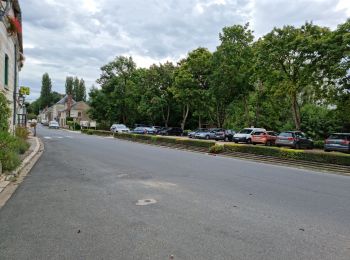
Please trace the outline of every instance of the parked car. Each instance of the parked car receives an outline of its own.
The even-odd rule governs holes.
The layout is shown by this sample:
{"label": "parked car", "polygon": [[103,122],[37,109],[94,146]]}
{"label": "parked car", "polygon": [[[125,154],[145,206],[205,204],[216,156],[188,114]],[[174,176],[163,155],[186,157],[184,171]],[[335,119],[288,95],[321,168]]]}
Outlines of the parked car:
{"label": "parked car", "polygon": [[59,129],[59,125],[58,122],[54,121],[50,121],[49,124],[49,128],[52,129]]}
{"label": "parked car", "polygon": [[256,132],[266,132],[266,129],[262,128],[244,128],[244,129],[234,135],[233,140],[236,143],[242,142],[247,143],[252,143],[252,135]]}
{"label": "parked car", "polygon": [[183,134],[183,130],[179,127],[169,127],[167,128],[161,129],[158,134],[163,135],[168,135],[181,136]]}
{"label": "parked car", "polygon": [[190,138],[194,138],[195,134],[198,132],[205,130],[205,128],[199,128],[195,130],[188,133],[188,137]]}
{"label": "parked car", "polygon": [[41,124],[44,126],[48,126],[49,124],[48,120],[43,119],[42,121],[41,119]]}
{"label": "parked car", "polygon": [[123,124],[113,124],[110,129],[111,132],[116,133],[129,133],[130,131],[130,129]]}
{"label": "parked car", "polygon": [[261,131],[256,131],[252,136],[252,141],[253,145],[258,144],[263,144],[267,146],[271,146],[274,145],[278,134],[272,131],[265,131],[267,132]]}
{"label": "parked car", "polygon": [[222,140],[227,142],[228,141],[233,141],[233,137],[235,133],[235,131],[233,130],[224,130],[222,131],[217,131],[215,134],[215,140],[217,141]]}
{"label": "parked car", "polygon": [[215,139],[216,133],[222,131],[224,131],[224,129],[218,128],[213,128],[209,129],[205,129],[196,133],[195,136],[195,138],[200,139],[207,139],[205,140]]}
{"label": "parked car", "polygon": [[136,134],[147,134],[147,131],[145,127],[137,127],[131,131],[131,133]]}
{"label": "parked car", "polygon": [[285,131],[287,132],[283,132],[278,135],[276,140],[275,143],[277,147],[284,146],[293,147],[291,148],[300,149],[304,148],[308,149],[312,149],[314,145],[313,141],[312,139],[307,137],[303,132],[299,131]]}
{"label": "parked car", "polygon": [[333,151],[338,151],[343,152],[350,153],[350,133],[333,133],[335,134],[331,134],[325,141],[324,147],[324,151],[328,152]]}

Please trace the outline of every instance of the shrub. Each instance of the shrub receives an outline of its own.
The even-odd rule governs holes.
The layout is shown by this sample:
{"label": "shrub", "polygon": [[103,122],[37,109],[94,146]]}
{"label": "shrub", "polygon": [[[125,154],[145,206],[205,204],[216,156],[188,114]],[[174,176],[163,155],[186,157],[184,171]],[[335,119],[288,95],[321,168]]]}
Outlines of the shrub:
{"label": "shrub", "polygon": [[314,148],[320,149],[324,149],[324,141],[320,140],[322,141],[314,141]]}
{"label": "shrub", "polygon": [[20,159],[19,154],[22,154],[29,149],[29,145],[24,139],[13,136],[7,132],[0,132],[0,160],[4,171],[10,171],[15,169],[20,163]]}
{"label": "shrub", "polygon": [[276,147],[254,146],[235,144],[225,144],[224,147],[226,151],[231,151],[245,153],[249,153],[258,155],[262,155],[273,156],[279,158],[293,160],[300,160],[316,162],[333,164],[346,165],[350,166],[350,155],[344,154],[319,153],[301,150],[296,150],[284,148],[281,149]]}
{"label": "shrub", "polygon": [[109,131],[96,130],[88,129],[82,129],[81,132],[85,134],[92,135],[105,136],[109,136],[113,134],[114,133],[112,133]]}
{"label": "shrub", "polygon": [[202,147],[209,148],[215,145],[215,142],[211,141],[202,140],[184,139],[176,139],[176,143],[182,144],[188,146]]}
{"label": "shrub", "polygon": [[8,102],[4,94],[0,92],[0,131],[8,131],[9,124],[8,120],[10,116],[10,110],[8,106]]}
{"label": "shrub", "polygon": [[66,124],[70,127],[68,128],[74,131],[78,131],[81,130],[81,125],[80,127],[79,123],[75,122],[75,123],[72,121],[67,121]]}
{"label": "shrub", "polygon": [[215,145],[210,147],[209,150],[210,153],[217,154],[224,152],[224,146],[222,145],[216,145],[218,144]]}
{"label": "shrub", "polygon": [[29,134],[29,132],[27,128],[25,127],[21,127],[17,126],[15,130],[15,135],[18,137],[23,139],[27,139]]}

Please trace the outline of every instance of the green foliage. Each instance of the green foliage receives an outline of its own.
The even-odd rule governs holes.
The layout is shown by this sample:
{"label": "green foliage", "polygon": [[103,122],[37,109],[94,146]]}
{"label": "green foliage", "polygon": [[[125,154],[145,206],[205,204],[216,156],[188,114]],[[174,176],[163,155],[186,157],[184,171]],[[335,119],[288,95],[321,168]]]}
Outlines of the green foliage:
{"label": "green foliage", "polygon": [[317,153],[300,150],[296,150],[283,148],[260,146],[255,146],[235,144],[224,144],[225,151],[228,151],[246,153],[271,156],[284,159],[295,160],[299,160],[315,162],[334,164],[345,165],[350,165],[350,155],[344,154]]}
{"label": "green foliage", "polygon": [[40,104],[41,108],[49,107],[52,103],[52,85],[51,80],[48,73],[45,73],[42,78],[42,82],[40,98]]}
{"label": "green foliage", "polygon": [[68,125],[69,129],[74,130],[72,131],[77,131],[81,130],[81,126],[77,123],[72,121],[67,121],[66,124]]}
{"label": "green foliage", "polygon": [[65,91],[66,95],[73,95],[73,81],[74,81],[73,77],[66,77],[65,87]]}
{"label": "green foliage", "polygon": [[137,68],[131,57],[120,56],[101,68],[101,77],[97,80],[102,89],[92,88],[89,94],[90,116],[103,126],[98,129],[108,129],[112,123],[122,123],[130,125],[137,123],[171,126],[179,126],[194,129],[203,125],[232,128],[236,130],[253,125],[278,132],[299,129],[316,139],[322,139],[330,133],[336,131],[350,131],[350,84],[349,69],[350,19],[333,30],[309,23],[298,27],[290,26],[275,28],[255,42],[248,24],[225,27],[220,34],[220,44],[213,54],[205,48],[198,48],[189,52],[186,58],[174,65],[169,62],[145,68]]}
{"label": "green foliage", "polygon": [[9,132],[0,131],[0,161],[2,165],[4,171],[9,171],[13,170],[17,167],[18,167],[20,163],[20,159],[19,154],[23,154],[24,153],[28,150],[29,146],[29,145],[24,139],[15,137],[8,133]]}
{"label": "green foliage", "polygon": [[15,132],[16,137],[20,138],[24,140],[26,140],[28,138],[29,132],[27,128],[25,127],[23,127],[17,126]]}
{"label": "green foliage", "polygon": [[10,111],[8,104],[8,102],[4,94],[0,92],[0,131],[8,131],[9,127],[9,123]]}
{"label": "green foliage", "polygon": [[222,153],[223,151],[224,153],[224,146],[222,145],[216,145],[218,144],[215,145],[210,147],[209,149],[209,153],[218,154]]}

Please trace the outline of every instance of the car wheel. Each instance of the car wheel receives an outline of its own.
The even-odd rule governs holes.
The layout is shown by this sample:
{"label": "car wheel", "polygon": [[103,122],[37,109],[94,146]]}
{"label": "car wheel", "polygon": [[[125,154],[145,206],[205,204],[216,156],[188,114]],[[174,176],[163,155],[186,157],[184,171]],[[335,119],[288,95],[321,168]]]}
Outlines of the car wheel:
{"label": "car wheel", "polygon": [[300,143],[296,143],[294,147],[294,148],[299,150],[300,148],[301,150],[301,146]]}
{"label": "car wheel", "polygon": [[238,141],[234,141],[234,143],[238,144]]}
{"label": "car wheel", "polygon": [[330,150],[326,149],[323,151],[328,152],[332,152]]}
{"label": "car wheel", "polygon": [[255,145],[258,144],[254,142],[251,144]]}
{"label": "car wheel", "polygon": [[208,134],[205,138],[207,140],[211,139],[210,138]]}
{"label": "car wheel", "polygon": [[247,144],[251,144],[252,143],[251,139],[247,139],[246,142]]}
{"label": "car wheel", "polygon": [[228,142],[229,140],[229,138],[227,137],[225,137],[225,142]]}

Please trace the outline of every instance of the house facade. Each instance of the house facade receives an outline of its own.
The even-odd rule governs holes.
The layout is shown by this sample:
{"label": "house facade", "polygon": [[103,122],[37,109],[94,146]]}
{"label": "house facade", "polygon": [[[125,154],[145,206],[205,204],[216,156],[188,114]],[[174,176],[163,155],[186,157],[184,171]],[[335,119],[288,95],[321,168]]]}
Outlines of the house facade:
{"label": "house facade", "polygon": [[23,47],[21,27],[22,16],[20,6],[18,0],[10,0],[6,1],[1,1],[0,18],[0,91],[6,96],[11,113],[11,116],[9,120],[10,129],[14,131],[17,119],[17,114],[21,108],[18,103],[18,91],[19,73],[23,65],[24,58],[23,53]]}
{"label": "house facade", "polygon": [[90,122],[91,120],[88,114],[88,109],[89,111],[90,107],[87,103],[83,101],[78,101],[80,102],[74,102],[70,107],[69,103],[66,103],[65,108],[65,109],[60,112],[59,121],[60,126],[63,127],[67,127],[67,118],[72,118],[75,122],[79,124],[82,122]]}

